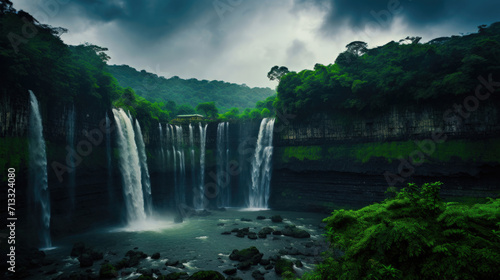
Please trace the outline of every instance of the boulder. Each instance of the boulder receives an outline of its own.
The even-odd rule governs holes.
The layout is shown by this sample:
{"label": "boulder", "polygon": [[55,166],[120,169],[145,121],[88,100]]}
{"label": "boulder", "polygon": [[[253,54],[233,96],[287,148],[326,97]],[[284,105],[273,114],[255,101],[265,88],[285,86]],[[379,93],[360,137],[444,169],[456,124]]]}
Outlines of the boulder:
{"label": "boulder", "polygon": [[283,220],[283,218],[279,215],[275,215],[271,217],[271,221],[277,223],[282,222]]}
{"label": "boulder", "polygon": [[210,270],[208,271],[198,271],[188,278],[190,280],[225,280],[225,277],[220,273],[216,271],[212,271]]}
{"label": "boulder", "polygon": [[275,266],[275,270],[276,274],[281,275],[285,272],[290,271],[290,272],[294,272],[293,267],[293,262],[287,259],[280,259],[276,261]]}
{"label": "boulder", "polygon": [[298,228],[294,225],[288,225],[282,230],[282,234],[286,236],[290,236],[296,238],[309,238],[310,236],[310,234],[306,231]]}

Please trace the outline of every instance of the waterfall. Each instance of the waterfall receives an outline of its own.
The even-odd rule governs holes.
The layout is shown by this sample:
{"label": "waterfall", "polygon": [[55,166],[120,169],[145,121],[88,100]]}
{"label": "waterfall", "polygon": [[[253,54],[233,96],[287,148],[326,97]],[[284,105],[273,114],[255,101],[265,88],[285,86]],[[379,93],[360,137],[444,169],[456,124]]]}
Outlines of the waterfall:
{"label": "waterfall", "polygon": [[107,183],[108,191],[108,201],[111,206],[114,200],[114,196],[112,186],[113,188],[113,181],[112,160],[111,139],[111,123],[107,111],[105,116],[106,148],[107,159],[108,175]]}
{"label": "waterfall", "polygon": [[230,202],[231,194],[230,190],[229,163],[229,144],[228,137],[229,125],[228,121],[223,123],[219,123],[217,129],[217,156],[216,160],[217,164],[217,176],[218,206],[221,207],[226,207],[230,206]]}
{"label": "waterfall", "polygon": [[117,142],[120,156],[119,159],[119,167],[122,175],[123,185],[123,191],[126,208],[127,220],[129,223],[137,221],[143,221],[146,217],[141,179],[141,170],[138,151],[136,143],[134,129],[130,117],[121,109],[113,109],[113,114],[115,119],[117,131]]}
{"label": "waterfall", "polygon": [[204,207],[204,190],[205,168],[205,161],[206,143],[206,139],[207,123],[203,126],[200,122],[199,124],[200,138],[200,171],[199,188],[198,190],[199,192],[195,198],[194,204],[195,208],[199,209],[203,209]]}
{"label": "waterfall", "polygon": [[159,127],[160,143],[160,156],[161,166],[161,170],[164,170],[165,168],[165,156],[163,147],[164,143],[162,128],[161,124],[159,123],[158,122]]}
{"label": "waterfall", "polygon": [[179,179],[176,185],[176,198],[177,205],[181,204],[185,204],[186,201],[185,196],[185,160],[184,147],[183,134],[183,130],[182,126],[175,126],[177,139],[175,143],[177,147],[174,151],[174,161],[176,153],[179,161]]}
{"label": "waterfall", "polygon": [[135,121],[135,138],[137,145],[140,163],[141,171],[141,180],[143,191],[145,212],[149,217],[152,213],[152,199],[150,177],[147,162],[147,158],[145,150],[145,146],[140,125],[137,119]]}
{"label": "waterfall", "polygon": [[172,135],[170,125],[166,124],[165,142],[164,143],[167,148],[166,147],[167,155],[166,164],[165,168],[168,168],[167,164],[168,165],[170,164],[171,156],[170,150],[168,147],[168,143],[171,138],[172,140]]}
{"label": "waterfall", "polygon": [[269,119],[265,118],[261,121],[254,158],[252,162],[251,187],[249,191],[248,207],[253,208],[268,208],[269,191],[271,176],[271,161],[273,149],[272,143],[273,137],[274,119]]}
{"label": "waterfall", "polygon": [[30,95],[30,110],[28,134],[29,136],[29,182],[33,191],[35,208],[35,214],[37,218],[40,242],[42,248],[46,248],[51,247],[50,224],[51,215],[50,210],[50,195],[48,187],[47,167],[46,148],[43,136],[43,131],[42,122],[38,102],[32,91],[29,91]]}
{"label": "waterfall", "polygon": [[[195,185],[196,187],[195,164],[195,152],[194,135],[194,131],[193,127],[190,122],[189,127],[189,135],[190,153],[191,173],[191,186],[193,186],[193,190]],[[194,207],[194,202],[193,205]]]}
{"label": "waterfall", "polygon": [[[68,164],[69,171],[68,176],[68,182],[67,186],[71,204],[71,210],[75,209],[75,176],[76,178],[75,160],[74,156],[70,156]],[[67,134],[66,136],[67,144],[71,151],[75,151],[75,143],[74,139],[75,135],[75,116],[74,105],[68,113],[66,125],[67,127]],[[68,211],[69,214],[72,211]]]}

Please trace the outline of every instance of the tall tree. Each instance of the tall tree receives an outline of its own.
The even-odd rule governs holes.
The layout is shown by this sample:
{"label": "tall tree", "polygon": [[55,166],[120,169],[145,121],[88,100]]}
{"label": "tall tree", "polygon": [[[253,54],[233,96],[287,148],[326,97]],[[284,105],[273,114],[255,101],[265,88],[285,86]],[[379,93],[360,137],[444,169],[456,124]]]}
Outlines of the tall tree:
{"label": "tall tree", "polygon": [[268,72],[267,77],[271,80],[278,80],[278,82],[280,81],[282,77],[288,73],[289,73],[289,71],[287,67],[283,66],[280,67],[276,65],[277,66],[272,67],[270,71]]}
{"label": "tall tree", "polygon": [[196,106],[196,111],[204,113],[207,117],[214,118],[218,117],[218,110],[215,104],[215,102],[204,102],[206,103],[201,103]]}

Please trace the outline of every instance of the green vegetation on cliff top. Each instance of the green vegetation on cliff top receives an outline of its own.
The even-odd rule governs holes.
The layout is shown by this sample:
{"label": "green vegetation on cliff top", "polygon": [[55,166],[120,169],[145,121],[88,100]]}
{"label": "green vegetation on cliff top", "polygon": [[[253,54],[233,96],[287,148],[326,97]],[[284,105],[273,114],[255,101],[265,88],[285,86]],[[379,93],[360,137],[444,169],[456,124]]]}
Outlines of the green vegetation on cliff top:
{"label": "green vegetation on cliff top", "polygon": [[[315,114],[323,114],[336,117],[343,115],[371,117],[386,112],[393,107],[400,108],[428,106],[441,108],[446,105],[450,106],[455,102],[462,103],[466,96],[474,95],[476,87],[480,82],[477,77],[481,76],[486,80],[500,81],[500,21],[487,27],[481,26],[478,33],[468,35],[437,38],[426,43],[420,43],[418,38],[412,38],[398,42],[392,41],[380,47],[368,49],[366,43],[357,41],[347,45],[347,50],[339,55],[333,64],[326,65],[316,64],[313,70],[303,70],[299,72],[290,72],[282,77],[277,89],[278,97],[274,104],[277,110],[297,115],[299,120]],[[492,93],[487,102],[498,104],[500,99]],[[499,88],[495,86],[494,90],[498,92]],[[482,94],[488,94],[484,88]]]}

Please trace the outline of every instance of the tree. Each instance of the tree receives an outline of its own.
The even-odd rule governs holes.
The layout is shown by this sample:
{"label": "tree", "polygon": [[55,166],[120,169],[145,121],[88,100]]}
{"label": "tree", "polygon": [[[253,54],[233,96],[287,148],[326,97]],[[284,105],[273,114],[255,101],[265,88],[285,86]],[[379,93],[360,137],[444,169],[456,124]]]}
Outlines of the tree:
{"label": "tree", "polygon": [[357,56],[360,56],[367,52],[367,43],[360,41],[354,41],[346,45],[347,51],[348,52]]}
{"label": "tree", "polygon": [[276,65],[277,66],[272,67],[271,70],[267,73],[267,77],[272,81],[273,80],[278,80],[278,82],[280,81],[282,77],[288,73],[289,73],[289,71],[287,67],[283,66],[280,67]]}
{"label": "tree", "polygon": [[404,39],[399,40],[399,43],[402,44],[418,44],[422,38],[422,37],[417,36],[415,37],[412,37],[408,36]]}
{"label": "tree", "polygon": [[218,110],[215,104],[215,102],[204,102],[206,103],[201,103],[196,106],[196,111],[204,113],[207,117],[213,118],[217,118],[218,114]]}
{"label": "tree", "polygon": [[178,115],[193,114],[196,112],[194,108],[191,105],[187,104],[183,104],[177,107],[177,113]]}

